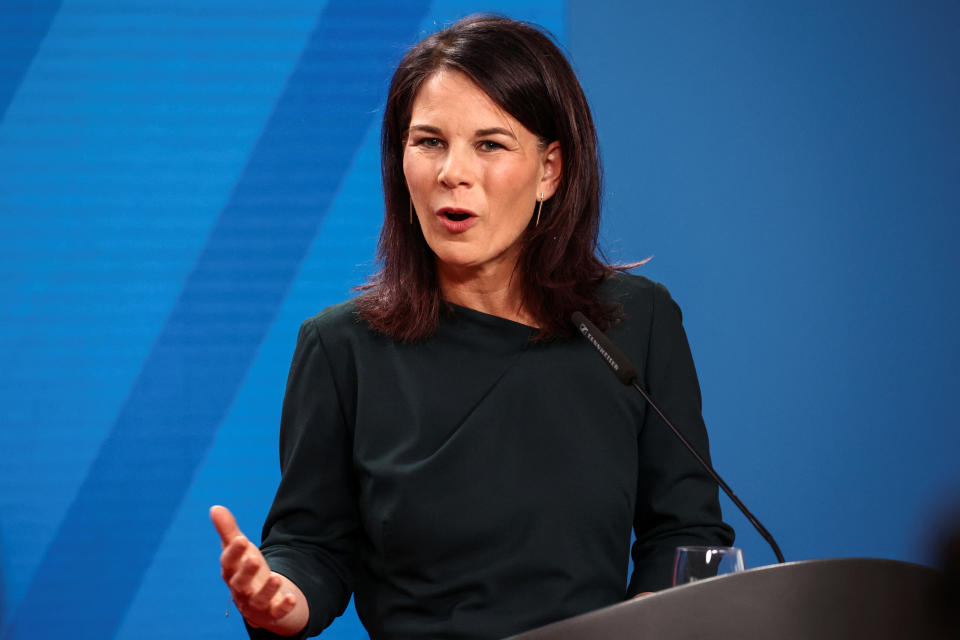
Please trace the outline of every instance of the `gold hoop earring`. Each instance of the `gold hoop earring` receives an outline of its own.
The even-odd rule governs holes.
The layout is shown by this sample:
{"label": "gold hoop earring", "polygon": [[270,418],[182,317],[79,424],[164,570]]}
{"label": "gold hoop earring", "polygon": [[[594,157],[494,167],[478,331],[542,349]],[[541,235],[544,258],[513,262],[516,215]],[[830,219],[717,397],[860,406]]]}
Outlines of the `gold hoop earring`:
{"label": "gold hoop earring", "polygon": [[538,226],[541,212],[543,203],[544,194],[541,191],[538,201],[537,210],[536,214],[535,227]]}

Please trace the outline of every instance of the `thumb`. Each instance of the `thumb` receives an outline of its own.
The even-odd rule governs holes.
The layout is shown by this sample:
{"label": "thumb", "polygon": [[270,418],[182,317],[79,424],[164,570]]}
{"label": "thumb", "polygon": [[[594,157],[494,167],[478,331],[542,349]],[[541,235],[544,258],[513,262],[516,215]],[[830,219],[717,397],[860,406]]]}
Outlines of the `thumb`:
{"label": "thumb", "polygon": [[222,547],[226,547],[229,543],[239,536],[243,535],[239,528],[233,515],[225,506],[216,505],[211,507],[209,513],[212,521],[220,537]]}

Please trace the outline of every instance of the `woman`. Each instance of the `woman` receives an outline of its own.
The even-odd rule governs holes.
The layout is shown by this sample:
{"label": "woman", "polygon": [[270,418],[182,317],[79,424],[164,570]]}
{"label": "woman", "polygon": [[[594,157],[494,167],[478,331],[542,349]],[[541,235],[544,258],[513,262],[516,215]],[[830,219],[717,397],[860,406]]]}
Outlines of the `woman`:
{"label": "woman", "polygon": [[[382,268],[359,297],[326,310],[303,324],[291,368],[281,426],[282,481],[264,527],[262,553],[240,533],[226,508],[211,510],[223,542],[222,573],[254,637],[317,634],[342,612],[353,592],[358,612],[372,638],[499,638],[669,585],[673,548],[681,544],[731,544],[732,532],[721,520],[716,488],[692,458],[650,414],[636,392],[619,384],[588,344],[572,334],[569,316],[579,309],[601,326],[640,367],[642,382],[701,450],[707,449],[696,376],[677,308],[664,289],[645,279],[620,273],[596,258],[600,185],[595,130],[581,87],[562,53],[538,29],[508,19],[470,17],[420,42],[401,62],[392,80],[383,122],[382,159],[386,212],[379,253]],[[626,581],[631,529],[636,531],[634,574]]]}

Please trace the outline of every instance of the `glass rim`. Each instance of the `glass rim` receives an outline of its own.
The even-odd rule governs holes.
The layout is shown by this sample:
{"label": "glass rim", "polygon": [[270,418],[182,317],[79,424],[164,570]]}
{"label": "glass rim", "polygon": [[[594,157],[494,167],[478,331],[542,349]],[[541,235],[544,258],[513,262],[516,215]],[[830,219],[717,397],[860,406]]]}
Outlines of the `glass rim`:
{"label": "glass rim", "polygon": [[706,550],[729,552],[742,552],[742,548],[731,546],[694,545],[675,546],[676,551],[708,551]]}

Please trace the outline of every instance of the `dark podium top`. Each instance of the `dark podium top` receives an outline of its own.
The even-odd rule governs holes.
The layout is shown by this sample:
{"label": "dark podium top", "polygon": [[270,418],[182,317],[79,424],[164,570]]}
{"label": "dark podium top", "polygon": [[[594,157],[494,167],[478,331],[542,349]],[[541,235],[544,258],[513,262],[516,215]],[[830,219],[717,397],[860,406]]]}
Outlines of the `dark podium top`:
{"label": "dark podium top", "polygon": [[883,559],[828,559],[774,565],[692,583],[588,613],[514,636],[510,640],[616,640],[623,639],[716,640],[750,638],[775,638],[779,640],[922,639],[950,638],[945,629],[941,579],[944,574],[924,566]]}

